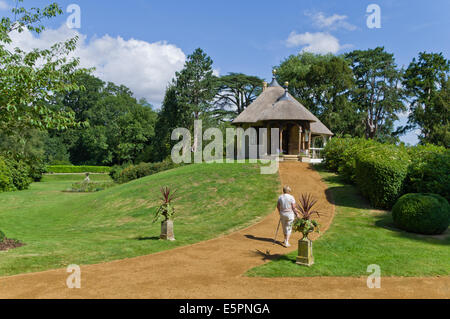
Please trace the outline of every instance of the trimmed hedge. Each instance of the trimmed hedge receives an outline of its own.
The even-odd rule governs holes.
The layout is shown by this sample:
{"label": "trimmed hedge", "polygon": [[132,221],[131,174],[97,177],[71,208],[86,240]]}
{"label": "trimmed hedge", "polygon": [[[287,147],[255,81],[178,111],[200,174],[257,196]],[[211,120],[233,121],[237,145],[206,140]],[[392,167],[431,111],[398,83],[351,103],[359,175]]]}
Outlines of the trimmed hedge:
{"label": "trimmed hedge", "polygon": [[369,140],[364,138],[334,138],[329,141],[325,147],[324,151],[325,165],[328,169],[337,173],[343,177],[347,183],[355,183],[356,177],[355,173],[356,169],[356,157],[358,153],[372,146],[380,145],[381,144],[373,140]]}
{"label": "trimmed hedge", "polygon": [[392,209],[392,215],[395,225],[399,228],[411,232],[431,235],[436,234],[440,234],[447,230],[450,223],[450,206],[447,200],[441,196],[436,194],[413,193],[402,196],[397,202]]}
{"label": "trimmed hedge", "polygon": [[354,138],[332,138],[327,144],[323,150],[324,162],[325,166],[330,170],[337,173],[339,169],[342,165],[343,161],[342,155],[346,149],[355,144],[358,139]]}
{"label": "trimmed hedge", "polygon": [[354,139],[353,143],[349,143],[347,148],[343,150],[343,151],[340,157],[340,161],[341,163],[337,171],[347,182],[352,183],[356,183],[356,159],[359,153],[365,151],[369,148],[374,146],[381,145],[373,140],[368,140],[364,138],[357,138],[359,139]]}
{"label": "trimmed hedge", "polygon": [[407,174],[409,163],[409,156],[404,148],[393,145],[378,145],[366,149],[362,152],[358,152],[356,159],[356,184],[361,192],[370,202],[375,208],[389,209],[402,194],[405,179]]}
{"label": "trimmed hedge", "polygon": [[[450,150],[434,145],[420,145],[412,147],[407,147],[381,143],[361,138],[334,138],[326,146],[324,152],[324,164],[328,169],[337,173],[348,182],[357,184],[361,192],[375,207],[384,208],[391,208],[396,199],[405,193],[433,193],[438,194],[450,201]],[[405,176],[405,167],[407,168]]]}
{"label": "trimmed hedge", "polygon": [[84,166],[64,165],[52,165],[48,166],[48,172],[51,173],[108,173],[111,171],[111,167],[103,166]]}
{"label": "trimmed hedge", "polygon": [[113,180],[118,183],[124,183],[147,176],[163,171],[178,167],[183,164],[176,164],[170,160],[166,160],[162,162],[152,163],[141,163],[137,165],[131,165],[124,167],[117,166],[112,168],[110,175]]}
{"label": "trimmed hedge", "polygon": [[406,192],[411,193],[433,193],[438,194],[450,201],[450,150],[442,147],[431,145],[420,145],[407,149],[411,159],[411,164],[408,169],[408,174],[405,182],[406,188]]}

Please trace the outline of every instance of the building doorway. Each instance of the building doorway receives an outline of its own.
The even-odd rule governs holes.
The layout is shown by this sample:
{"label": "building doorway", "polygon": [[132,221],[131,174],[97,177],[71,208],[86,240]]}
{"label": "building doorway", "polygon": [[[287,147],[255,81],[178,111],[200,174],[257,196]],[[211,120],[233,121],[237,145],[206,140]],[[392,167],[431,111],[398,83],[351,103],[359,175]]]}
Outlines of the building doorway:
{"label": "building doorway", "polygon": [[283,130],[282,135],[282,150],[284,155],[298,155],[300,151],[299,148],[299,125],[290,124]]}
{"label": "building doorway", "polygon": [[284,155],[290,154],[289,153],[289,143],[290,131],[289,126],[282,131],[282,141],[281,150]]}

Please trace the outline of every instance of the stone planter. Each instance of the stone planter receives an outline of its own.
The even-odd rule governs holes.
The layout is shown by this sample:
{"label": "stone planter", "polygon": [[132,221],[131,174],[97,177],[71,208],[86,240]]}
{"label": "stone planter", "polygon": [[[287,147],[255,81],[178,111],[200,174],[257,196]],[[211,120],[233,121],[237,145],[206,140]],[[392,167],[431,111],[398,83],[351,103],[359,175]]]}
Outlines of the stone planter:
{"label": "stone planter", "polygon": [[306,239],[302,239],[298,241],[298,255],[296,259],[296,264],[303,265],[308,267],[314,264],[314,261],[312,247],[312,241],[307,238]]}
{"label": "stone planter", "polygon": [[160,239],[173,241],[175,240],[174,236],[173,225],[173,221],[171,220],[168,220],[161,222],[161,230]]}

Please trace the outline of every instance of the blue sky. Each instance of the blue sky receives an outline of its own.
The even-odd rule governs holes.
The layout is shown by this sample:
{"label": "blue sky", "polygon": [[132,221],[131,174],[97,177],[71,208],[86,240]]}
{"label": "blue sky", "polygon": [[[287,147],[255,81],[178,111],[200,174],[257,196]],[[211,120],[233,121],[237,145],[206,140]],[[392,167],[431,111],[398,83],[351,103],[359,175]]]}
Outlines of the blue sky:
{"label": "blue sky", "polygon": [[[214,68],[221,74],[232,72],[241,72],[270,79],[272,67],[291,54],[295,54],[304,49],[319,52],[327,48],[334,53],[341,53],[356,49],[365,49],[383,45],[388,52],[394,53],[398,64],[405,67],[420,51],[441,52],[448,58],[450,54],[450,21],[448,17],[450,10],[450,0],[419,1],[415,0],[353,1],[346,0],[322,1],[303,0],[274,2],[270,1],[221,1],[207,0],[185,1],[156,1],[134,0],[123,1],[87,0],[73,1],[57,1],[64,8],[73,3],[78,4],[81,10],[81,28],[75,31],[84,38],[84,50],[81,55],[84,59],[99,66],[107,80],[122,81],[140,96],[144,96],[157,106],[160,102],[164,87],[175,70],[179,69],[185,57],[198,47],[203,49],[214,59]],[[381,28],[369,29],[366,24],[367,14],[366,9],[369,4],[377,4],[381,9]],[[61,30],[67,18],[67,14],[49,22],[48,27],[60,32],[47,35],[47,42],[68,32]],[[401,139],[407,142],[416,143],[415,133],[411,133]],[[51,1],[32,0],[33,5],[44,5]],[[154,60],[154,72],[150,66],[144,71],[146,62]],[[0,0],[0,11],[3,4],[13,4],[12,0]],[[115,47],[123,48],[113,54]],[[131,39],[140,40],[136,43],[130,43]],[[102,60],[94,55],[104,55]],[[33,43],[29,38],[24,44]],[[126,67],[134,62],[134,68]],[[293,41],[288,45],[289,35]],[[128,69],[134,70],[127,74]]]}

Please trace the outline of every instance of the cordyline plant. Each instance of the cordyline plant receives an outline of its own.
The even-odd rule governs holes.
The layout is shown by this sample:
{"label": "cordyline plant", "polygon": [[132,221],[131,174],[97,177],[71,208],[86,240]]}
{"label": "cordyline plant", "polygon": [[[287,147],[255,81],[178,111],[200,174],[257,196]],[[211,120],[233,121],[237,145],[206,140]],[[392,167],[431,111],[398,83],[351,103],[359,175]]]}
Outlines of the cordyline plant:
{"label": "cordyline plant", "polygon": [[319,211],[313,210],[313,206],[317,203],[317,199],[316,199],[310,194],[302,194],[299,200],[299,203],[296,204],[296,207],[299,212],[301,217],[295,220],[293,226],[293,230],[299,232],[303,233],[303,239],[307,239],[309,234],[314,231],[319,232],[319,225],[317,221],[311,219],[312,215],[316,215],[320,217]]}
{"label": "cordyline plant", "polygon": [[162,202],[161,203],[156,212],[155,217],[153,222],[156,222],[160,217],[164,217],[164,221],[171,220],[172,220],[175,213],[175,209],[172,205],[171,202],[175,199],[175,195],[176,191],[172,191],[169,187],[165,186],[160,189],[162,195],[160,198]]}

